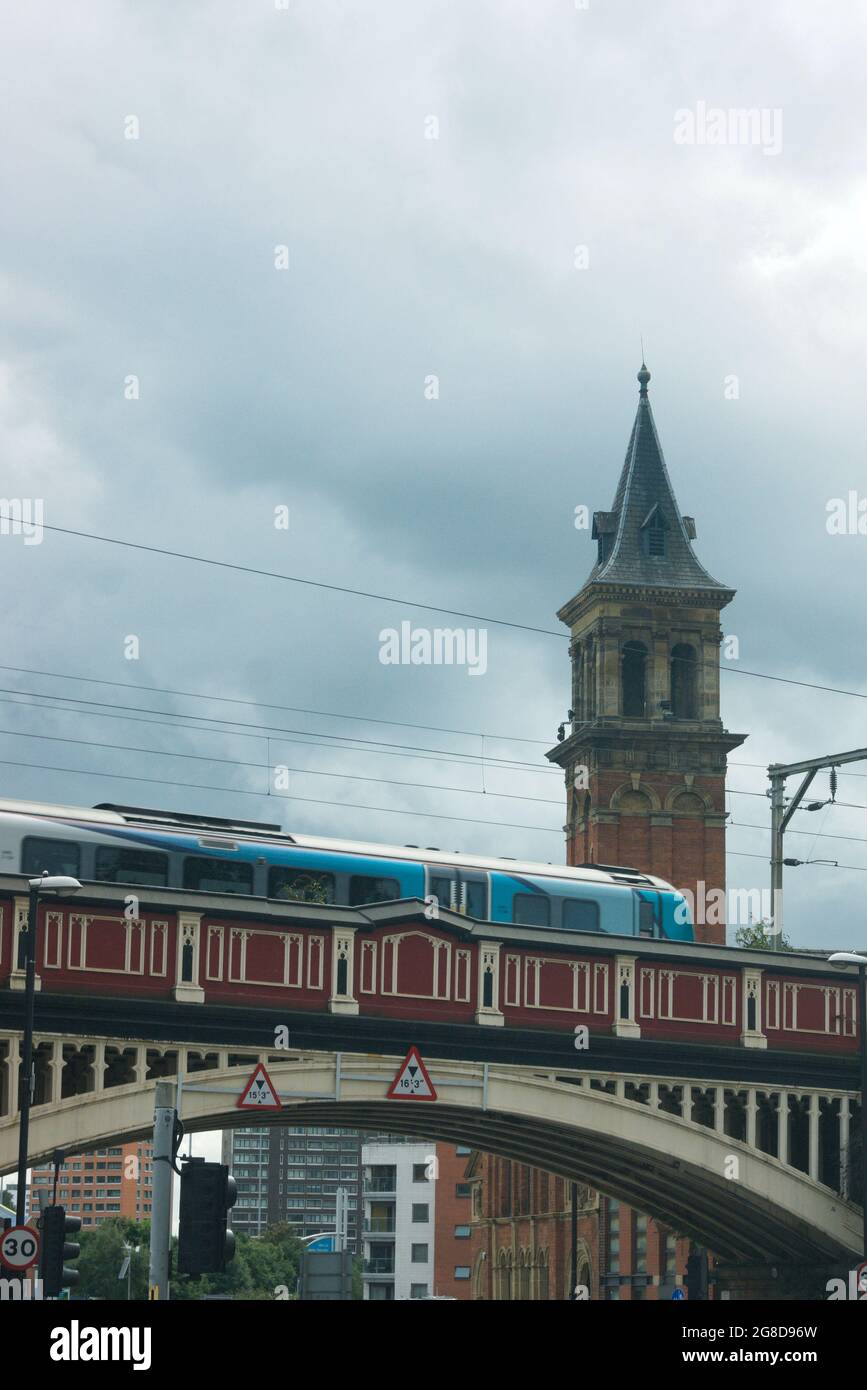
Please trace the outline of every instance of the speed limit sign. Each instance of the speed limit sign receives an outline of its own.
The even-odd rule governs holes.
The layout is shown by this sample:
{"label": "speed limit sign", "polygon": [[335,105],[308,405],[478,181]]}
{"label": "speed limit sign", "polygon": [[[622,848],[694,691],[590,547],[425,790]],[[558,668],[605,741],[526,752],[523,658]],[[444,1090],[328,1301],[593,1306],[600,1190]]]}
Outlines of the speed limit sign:
{"label": "speed limit sign", "polygon": [[25,1225],[9,1227],[0,1238],[0,1262],[14,1270],[22,1271],[34,1265],[39,1257],[39,1234]]}

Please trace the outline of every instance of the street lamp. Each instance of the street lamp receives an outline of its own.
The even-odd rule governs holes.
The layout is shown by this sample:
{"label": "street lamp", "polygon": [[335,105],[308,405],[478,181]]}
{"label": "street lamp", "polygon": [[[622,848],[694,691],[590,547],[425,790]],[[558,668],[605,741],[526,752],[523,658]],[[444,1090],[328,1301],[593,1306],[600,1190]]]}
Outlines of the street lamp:
{"label": "street lamp", "polygon": [[35,970],[38,905],[40,896],[62,896],[76,892],[82,887],[75,877],[63,875],[49,876],[45,870],[40,877],[29,880],[29,900],[27,928],[22,937],[26,975],[25,996],[24,1046],[21,1072],[21,1091],[16,1219],[18,1225],[23,1225],[25,1217],[25,1195],[29,1134],[29,1120],[34,1088],[33,1064],[32,1060],[35,988]]}
{"label": "street lamp", "polygon": [[867,956],[852,952],[837,952],[829,956],[829,963],[839,970],[851,965],[857,965],[859,970],[859,1007],[858,1014],[860,1045],[861,1132],[862,1208],[862,1259],[867,1259]]}

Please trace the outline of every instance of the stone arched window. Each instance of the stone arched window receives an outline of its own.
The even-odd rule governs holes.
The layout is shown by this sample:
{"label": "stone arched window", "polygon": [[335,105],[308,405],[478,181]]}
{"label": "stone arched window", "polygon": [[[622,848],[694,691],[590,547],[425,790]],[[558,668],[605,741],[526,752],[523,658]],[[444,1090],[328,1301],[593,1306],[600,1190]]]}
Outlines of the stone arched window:
{"label": "stone arched window", "polygon": [[691,645],[681,643],[674,646],[671,653],[671,702],[673,717],[683,719],[697,719],[697,665],[695,649]]}
{"label": "stone arched window", "polygon": [[519,1257],[518,1282],[517,1298],[523,1301],[529,1301],[531,1297],[531,1252],[521,1250]]}
{"label": "stone arched window", "polygon": [[496,1298],[501,1301],[509,1301],[512,1297],[512,1270],[511,1265],[512,1261],[511,1252],[502,1250],[499,1255],[497,1263]]}
{"label": "stone arched window", "polygon": [[622,652],[621,687],[623,716],[644,718],[646,713],[646,675],[647,651],[643,643],[636,641],[629,641],[624,646]]}
{"label": "stone arched window", "polygon": [[[473,1297],[475,1301],[484,1301],[485,1297],[485,1291],[484,1276],[486,1267],[485,1252],[479,1252],[476,1261],[473,1279]],[[496,1291],[493,1291],[493,1297],[496,1298]]]}

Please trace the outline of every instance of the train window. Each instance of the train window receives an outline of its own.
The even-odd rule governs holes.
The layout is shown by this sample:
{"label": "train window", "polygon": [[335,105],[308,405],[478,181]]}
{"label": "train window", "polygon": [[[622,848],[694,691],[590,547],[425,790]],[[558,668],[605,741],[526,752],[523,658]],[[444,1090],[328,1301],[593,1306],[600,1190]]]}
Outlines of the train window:
{"label": "train window", "polygon": [[253,888],[253,869],[251,864],[236,861],[215,859],[197,856],[189,856],[184,860],[183,887],[218,893],[229,893],[252,894]]}
{"label": "train window", "polygon": [[279,899],[314,903],[332,903],[335,899],[335,880],[332,874],[315,870],[272,868],[269,873],[268,896]]}
{"label": "train window", "polygon": [[598,904],[592,901],[584,900],[566,899],[563,903],[563,928],[567,930],[580,931],[600,931]]}
{"label": "train window", "polygon": [[437,899],[437,907],[454,908],[456,904],[456,884],[452,879],[446,876],[438,876],[431,874],[429,880],[429,894]]}
{"label": "train window", "polygon": [[96,852],[95,879],[102,881],[125,882],[157,886],[166,886],[168,882],[168,856],[159,852],[109,848],[98,848]]}
{"label": "train window", "polygon": [[550,903],[547,897],[540,895],[515,894],[513,905],[513,921],[516,923],[535,926],[548,926],[550,918]]}
{"label": "train window", "polygon": [[653,902],[643,899],[639,899],[639,935],[643,937],[653,937],[656,933],[656,911]]}
{"label": "train window", "polygon": [[468,915],[479,920],[485,920],[487,916],[487,899],[486,884],[478,881],[464,880],[462,887],[466,894],[465,909]]}
{"label": "train window", "polygon": [[350,878],[349,903],[354,906],[362,905],[400,898],[400,882],[392,878],[356,875]]}
{"label": "train window", "polygon": [[35,876],[41,874],[45,870],[51,875],[65,875],[78,876],[80,871],[80,846],[75,842],[57,839],[27,837],[23,840],[21,865],[23,873]]}

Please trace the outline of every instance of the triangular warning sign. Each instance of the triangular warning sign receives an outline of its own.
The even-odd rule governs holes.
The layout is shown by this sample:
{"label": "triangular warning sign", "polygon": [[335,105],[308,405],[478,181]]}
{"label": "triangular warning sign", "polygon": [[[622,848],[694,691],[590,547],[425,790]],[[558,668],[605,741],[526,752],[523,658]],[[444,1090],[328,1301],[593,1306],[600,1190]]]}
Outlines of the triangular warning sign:
{"label": "triangular warning sign", "polygon": [[236,1103],[237,1108],[271,1111],[280,1111],[282,1107],[276,1090],[263,1064],[260,1063],[254,1071]]}
{"label": "triangular warning sign", "polygon": [[437,1095],[417,1048],[411,1047],[404,1061],[401,1065],[387,1093],[387,1098],[436,1101]]}

